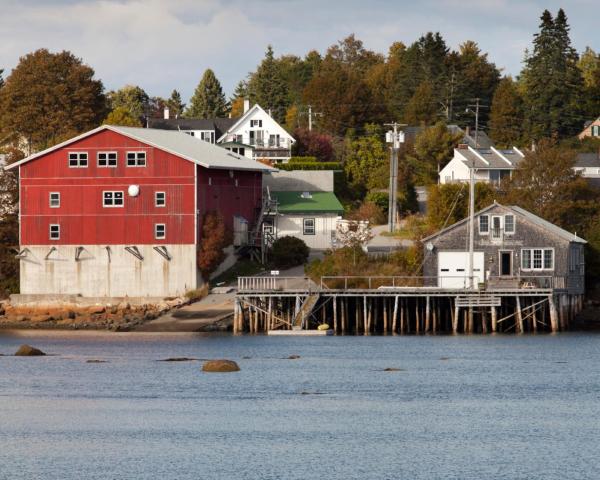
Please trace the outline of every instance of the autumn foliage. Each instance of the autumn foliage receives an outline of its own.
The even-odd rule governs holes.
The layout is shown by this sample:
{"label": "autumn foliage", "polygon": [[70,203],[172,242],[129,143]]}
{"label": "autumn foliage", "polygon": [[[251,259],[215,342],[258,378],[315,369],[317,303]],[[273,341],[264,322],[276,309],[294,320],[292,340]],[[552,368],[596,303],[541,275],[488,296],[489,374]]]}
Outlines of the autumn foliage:
{"label": "autumn foliage", "polygon": [[202,274],[203,278],[208,279],[209,275],[216,270],[219,265],[225,258],[224,248],[231,243],[231,236],[226,227],[223,218],[220,213],[212,211],[205,214],[203,218],[202,236],[197,256],[197,264]]}

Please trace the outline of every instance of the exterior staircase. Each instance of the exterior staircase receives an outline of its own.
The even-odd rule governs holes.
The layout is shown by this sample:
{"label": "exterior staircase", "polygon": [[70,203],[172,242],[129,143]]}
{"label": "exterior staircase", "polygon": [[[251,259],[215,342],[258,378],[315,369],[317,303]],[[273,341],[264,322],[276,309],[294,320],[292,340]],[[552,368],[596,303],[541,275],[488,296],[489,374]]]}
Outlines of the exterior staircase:
{"label": "exterior staircase", "polygon": [[319,299],[319,294],[312,294],[307,296],[304,302],[296,314],[293,321],[293,329],[301,329],[312,312]]}

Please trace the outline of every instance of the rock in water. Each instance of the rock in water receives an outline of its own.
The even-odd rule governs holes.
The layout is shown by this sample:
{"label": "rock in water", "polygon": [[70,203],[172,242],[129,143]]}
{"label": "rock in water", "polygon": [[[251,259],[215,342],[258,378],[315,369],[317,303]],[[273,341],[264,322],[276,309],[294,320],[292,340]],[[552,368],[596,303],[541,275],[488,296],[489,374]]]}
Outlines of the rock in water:
{"label": "rock in water", "polygon": [[221,359],[219,360],[209,360],[205,362],[202,367],[202,371],[207,372],[230,372],[241,371],[237,363],[230,360]]}
{"label": "rock in water", "polygon": [[38,349],[34,347],[27,345],[21,345],[15,354],[15,356],[42,356],[46,355],[45,353]]}

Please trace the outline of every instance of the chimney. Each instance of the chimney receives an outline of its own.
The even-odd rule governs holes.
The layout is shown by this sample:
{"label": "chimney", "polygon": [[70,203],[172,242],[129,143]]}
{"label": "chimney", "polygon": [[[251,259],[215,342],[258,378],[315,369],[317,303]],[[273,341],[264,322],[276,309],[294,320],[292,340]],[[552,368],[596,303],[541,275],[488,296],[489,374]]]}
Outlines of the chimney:
{"label": "chimney", "polygon": [[250,103],[248,99],[244,99],[244,108],[243,112],[244,114],[248,111],[250,107]]}
{"label": "chimney", "polygon": [[468,136],[470,135],[470,128],[471,127],[467,126],[465,128],[465,135]]}
{"label": "chimney", "polygon": [[168,120],[170,118],[170,114],[169,109],[168,107],[164,107],[163,115],[164,119]]}
{"label": "chimney", "polygon": [[270,108],[269,107],[268,112],[269,117],[272,117],[272,112]]}

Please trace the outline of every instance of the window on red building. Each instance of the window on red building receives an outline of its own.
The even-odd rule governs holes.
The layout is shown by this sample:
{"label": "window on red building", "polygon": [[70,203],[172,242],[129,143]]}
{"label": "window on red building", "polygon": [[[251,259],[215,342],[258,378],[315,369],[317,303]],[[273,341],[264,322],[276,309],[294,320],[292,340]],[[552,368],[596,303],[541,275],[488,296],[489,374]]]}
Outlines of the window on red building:
{"label": "window on red building", "polygon": [[166,225],[164,224],[155,224],[155,239],[165,239],[166,237]]}
{"label": "window on red building", "polygon": [[103,191],[103,207],[124,207],[124,191]]}
{"label": "window on red building", "polygon": [[88,168],[88,152],[69,152],[68,156],[69,160],[69,168]]}

